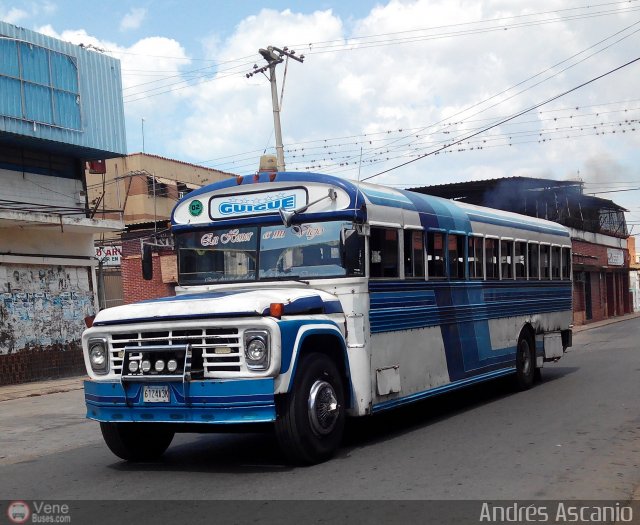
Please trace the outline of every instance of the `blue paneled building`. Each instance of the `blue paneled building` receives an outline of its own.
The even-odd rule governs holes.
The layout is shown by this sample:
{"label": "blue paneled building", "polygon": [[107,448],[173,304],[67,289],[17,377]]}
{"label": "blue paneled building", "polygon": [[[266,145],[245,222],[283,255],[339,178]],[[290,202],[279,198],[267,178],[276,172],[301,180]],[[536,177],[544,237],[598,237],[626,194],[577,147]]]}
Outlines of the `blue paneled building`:
{"label": "blue paneled building", "polygon": [[121,220],[95,220],[88,205],[84,166],[87,161],[102,160],[126,155],[126,145],[120,62],[108,55],[0,21],[0,385],[82,372],[83,365],[78,343],[84,324],[84,317],[93,314],[96,307],[96,262],[93,244],[94,235],[123,228]]}

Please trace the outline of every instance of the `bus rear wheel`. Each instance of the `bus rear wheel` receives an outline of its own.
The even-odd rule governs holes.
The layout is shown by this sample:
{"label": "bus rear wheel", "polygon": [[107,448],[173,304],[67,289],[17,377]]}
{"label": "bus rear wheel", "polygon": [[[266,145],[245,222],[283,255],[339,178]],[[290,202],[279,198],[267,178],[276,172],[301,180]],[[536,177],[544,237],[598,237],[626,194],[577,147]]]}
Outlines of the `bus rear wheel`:
{"label": "bus rear wheel", "polygon": [[291,392],[278,400],[278,415],[275,425],[276,435],[283,451],[290,460],[299,464],[315,464],[326,460],[335,454],[341,443],[345,424],[344,387],[340,374],[335,364],[328,356],[318,353],[311,353],[302,358]]}
{"label": "bus rear wheel", "polygon": [[517,347],[516,360],[516,375],[515,379],[516,387],[520,391],[529,389],[533,386],[535,375],[535,356],[530,336],[527,334],[522,334],[519,339]]}
{"label": "bus rear wheel", "polygon": [[173,439],[175,433],[162,425],[150,423],[111,423],[101,422],[100,426],[103,437],[108,447],[115,455],[124,460],[131,461],[150,461],[159,458],[167,450]]}

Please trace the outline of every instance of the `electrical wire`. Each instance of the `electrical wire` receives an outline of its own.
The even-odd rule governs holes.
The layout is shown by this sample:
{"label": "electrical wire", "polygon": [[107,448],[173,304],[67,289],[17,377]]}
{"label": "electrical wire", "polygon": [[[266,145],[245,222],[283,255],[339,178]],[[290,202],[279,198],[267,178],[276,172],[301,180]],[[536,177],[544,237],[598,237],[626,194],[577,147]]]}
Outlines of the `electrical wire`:
{"label": "electrical wire", "polygon": [[504,119],[502,119],[495,123],[469,135],[455,140],[449,144],[425,154],[417,158],[364,178],[363,180],[369,180],[376,177],[422,159],[446,148],[459,144],[464,141],[477,136],[538,108],[580,89],[625,68],[639,61],[640,56],[630,61],[606,72],[590,79],[570,89],[558,94]]}
{"label": "electrical wire", "polygon": [[[386,41],[379,41],[359,46],[358,49],[364,49],[370,47],[379,47],[383,45],[392,45],[400,43],[407,43],[428,40],[435,38],[447,38],[475,33],[483,33],[489,31],[501,31],[533,25],[539,25],[564,21],[570,21],[585,18],[590,18],[640,10],[640,6],[606,11],[591,12],[583,15],[575,15],[537,21],[524,22],[509,26],[502,26],[495,28],[478,30],[462,33],[442,34],[429,37],[414,38],[409,42],[404,39],[397,41],[390,40]],[[483,20],[445,26],[435,28],[408,30],[395,33],[396,34],[463,26],[493,22],[524,17],[531,17],[566,11],[570,11],[622,4],[627,5],[632,1],[636,2],[639,0],[629,0],[625,2],[616,2],[601,4],[580,6],[573,8],[514,16],[484,21]],[[343,49],[329,49],[309,51],[306,55],[347,50],[354,50],[353,46],[349,45]],[[349,40],[370,38],[389,35],[387,34],[353,37]],[[182,75],[172,75],[172,76],[137,85],[138,86],[174,78]],[[252,56],[248,56],[239,59],[235,59],[220,63],[233,63]],[[227,77],[226,76],[207,79],[202,82],[207,82]],[[164,94],[175,90],[169,90],[154,94],[153,96]],[[131,94],[133,96],[145,94],[147,90]],[[181,84],[189,80],[183,80],[165,87]],[[141,99],[136,98],[125,102],[134,102]],[[239,65],[229,69],[236,69],[245,65]],[[158,90],[163,87],[158,87],[151,90]],[[307,45],[314,47],[313,42]],[[296,47],[305,44],[299,44],[291,47]],[[205,77],[207,75],[201,75],[197,78]],[[167,58],[169,57],[156,56],[160,58]],[[209,68],[201,68],[197,71]],[[181,89],[189,86],[183,86]]]}

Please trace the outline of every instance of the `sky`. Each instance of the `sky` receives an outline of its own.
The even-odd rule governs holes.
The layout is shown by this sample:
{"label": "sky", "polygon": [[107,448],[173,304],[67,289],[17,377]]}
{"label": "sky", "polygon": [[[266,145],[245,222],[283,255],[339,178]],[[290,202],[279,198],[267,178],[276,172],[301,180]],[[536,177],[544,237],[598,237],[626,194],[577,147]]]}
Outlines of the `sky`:
{"label": "sky", "polygon": [[277,80],[282,99],[282,128],[287,170],[322,172],[399,187],[406,187],[514,176],[526,176],[585,181],[585,192],[611,199],[630,210],[627,219],[634,235],[640,232],[640,59],[640,28],[640,0],[613,1],[607,0],[399,0],[285,1],[127,0],[106,2],[69,0],[0,0],[0,19],[77,44],[81,43],[121,59],[128,153],[142,151],[150,153],[204,165],[235,174],[255,173],[261,153],[274,153],[273,118],[269,81],[259,74],[247,79],[246,73],[266,63],[257,50],[271,45],[305,55],[303,64],[292,60],[277,67]]}

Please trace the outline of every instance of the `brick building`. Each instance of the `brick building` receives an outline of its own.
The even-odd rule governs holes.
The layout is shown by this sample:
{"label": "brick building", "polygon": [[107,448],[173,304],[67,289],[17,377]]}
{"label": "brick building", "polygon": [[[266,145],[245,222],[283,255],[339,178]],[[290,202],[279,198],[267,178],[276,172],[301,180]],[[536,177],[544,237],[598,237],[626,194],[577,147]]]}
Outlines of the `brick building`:
{"label": "brick building", "polygon": [[[171,242],[170,236],[166,229],[169,223],[163,223],[159,234],[154,234],[154,223],[142,223],[139,228],[127,231],[122,236],[122,247],[123,247],[121,268],[123,293],[123,303],[128,304],[143,300],[175,295],[175,286],[177,282],[177,258]],[[144,280],[142,276],[141,255],[141,240],[147,241],[152,240],[159,245],[155,247],[152,257],[153,267],[153,279],[149,281]]]}
{"label": "brick building", "polygon": [[636,248],[635,236],[630,236],[628,240],[628,247],[630,259],[630,291],[629,289],[632,310],[636,312],[640,311],[640,254],[637,253]]}
{"label": "brick building", "polygon": [[567,226],[571,231],[573,254],[573,307],[575,324],[589,323],[632,312],[632,298],[630,292],[630,257],[627,241],[629,236],[624,215],[625,209],[609,200],[584,195],[582,181],[561,181],[523,177],[511,177],[502,179],[496,179],[413,188],[413,191],[551,220]]}
{"label": "brick building", "polygon": [[[236,176],[215,169],[146,153],[135,153],[124,157],[109,159],[100,164],[89,164],[86,172],[88,200],[95,209],[95,216],[106,219],[122,216],[126,227],[125,234],[101,234],[96,240],[97,250],[113,247],[121,253],[118,266],[99,266],[98,272],[100,308],[131,303],[141,300],[172,295],[177,281],[176,257],[171,247],[172,241],[167,229],[172,210],[179,198],[204,185]],[[154,249],[154,277],[152,281],[143,281],[141,275],[141,239],[158,244]]]}

